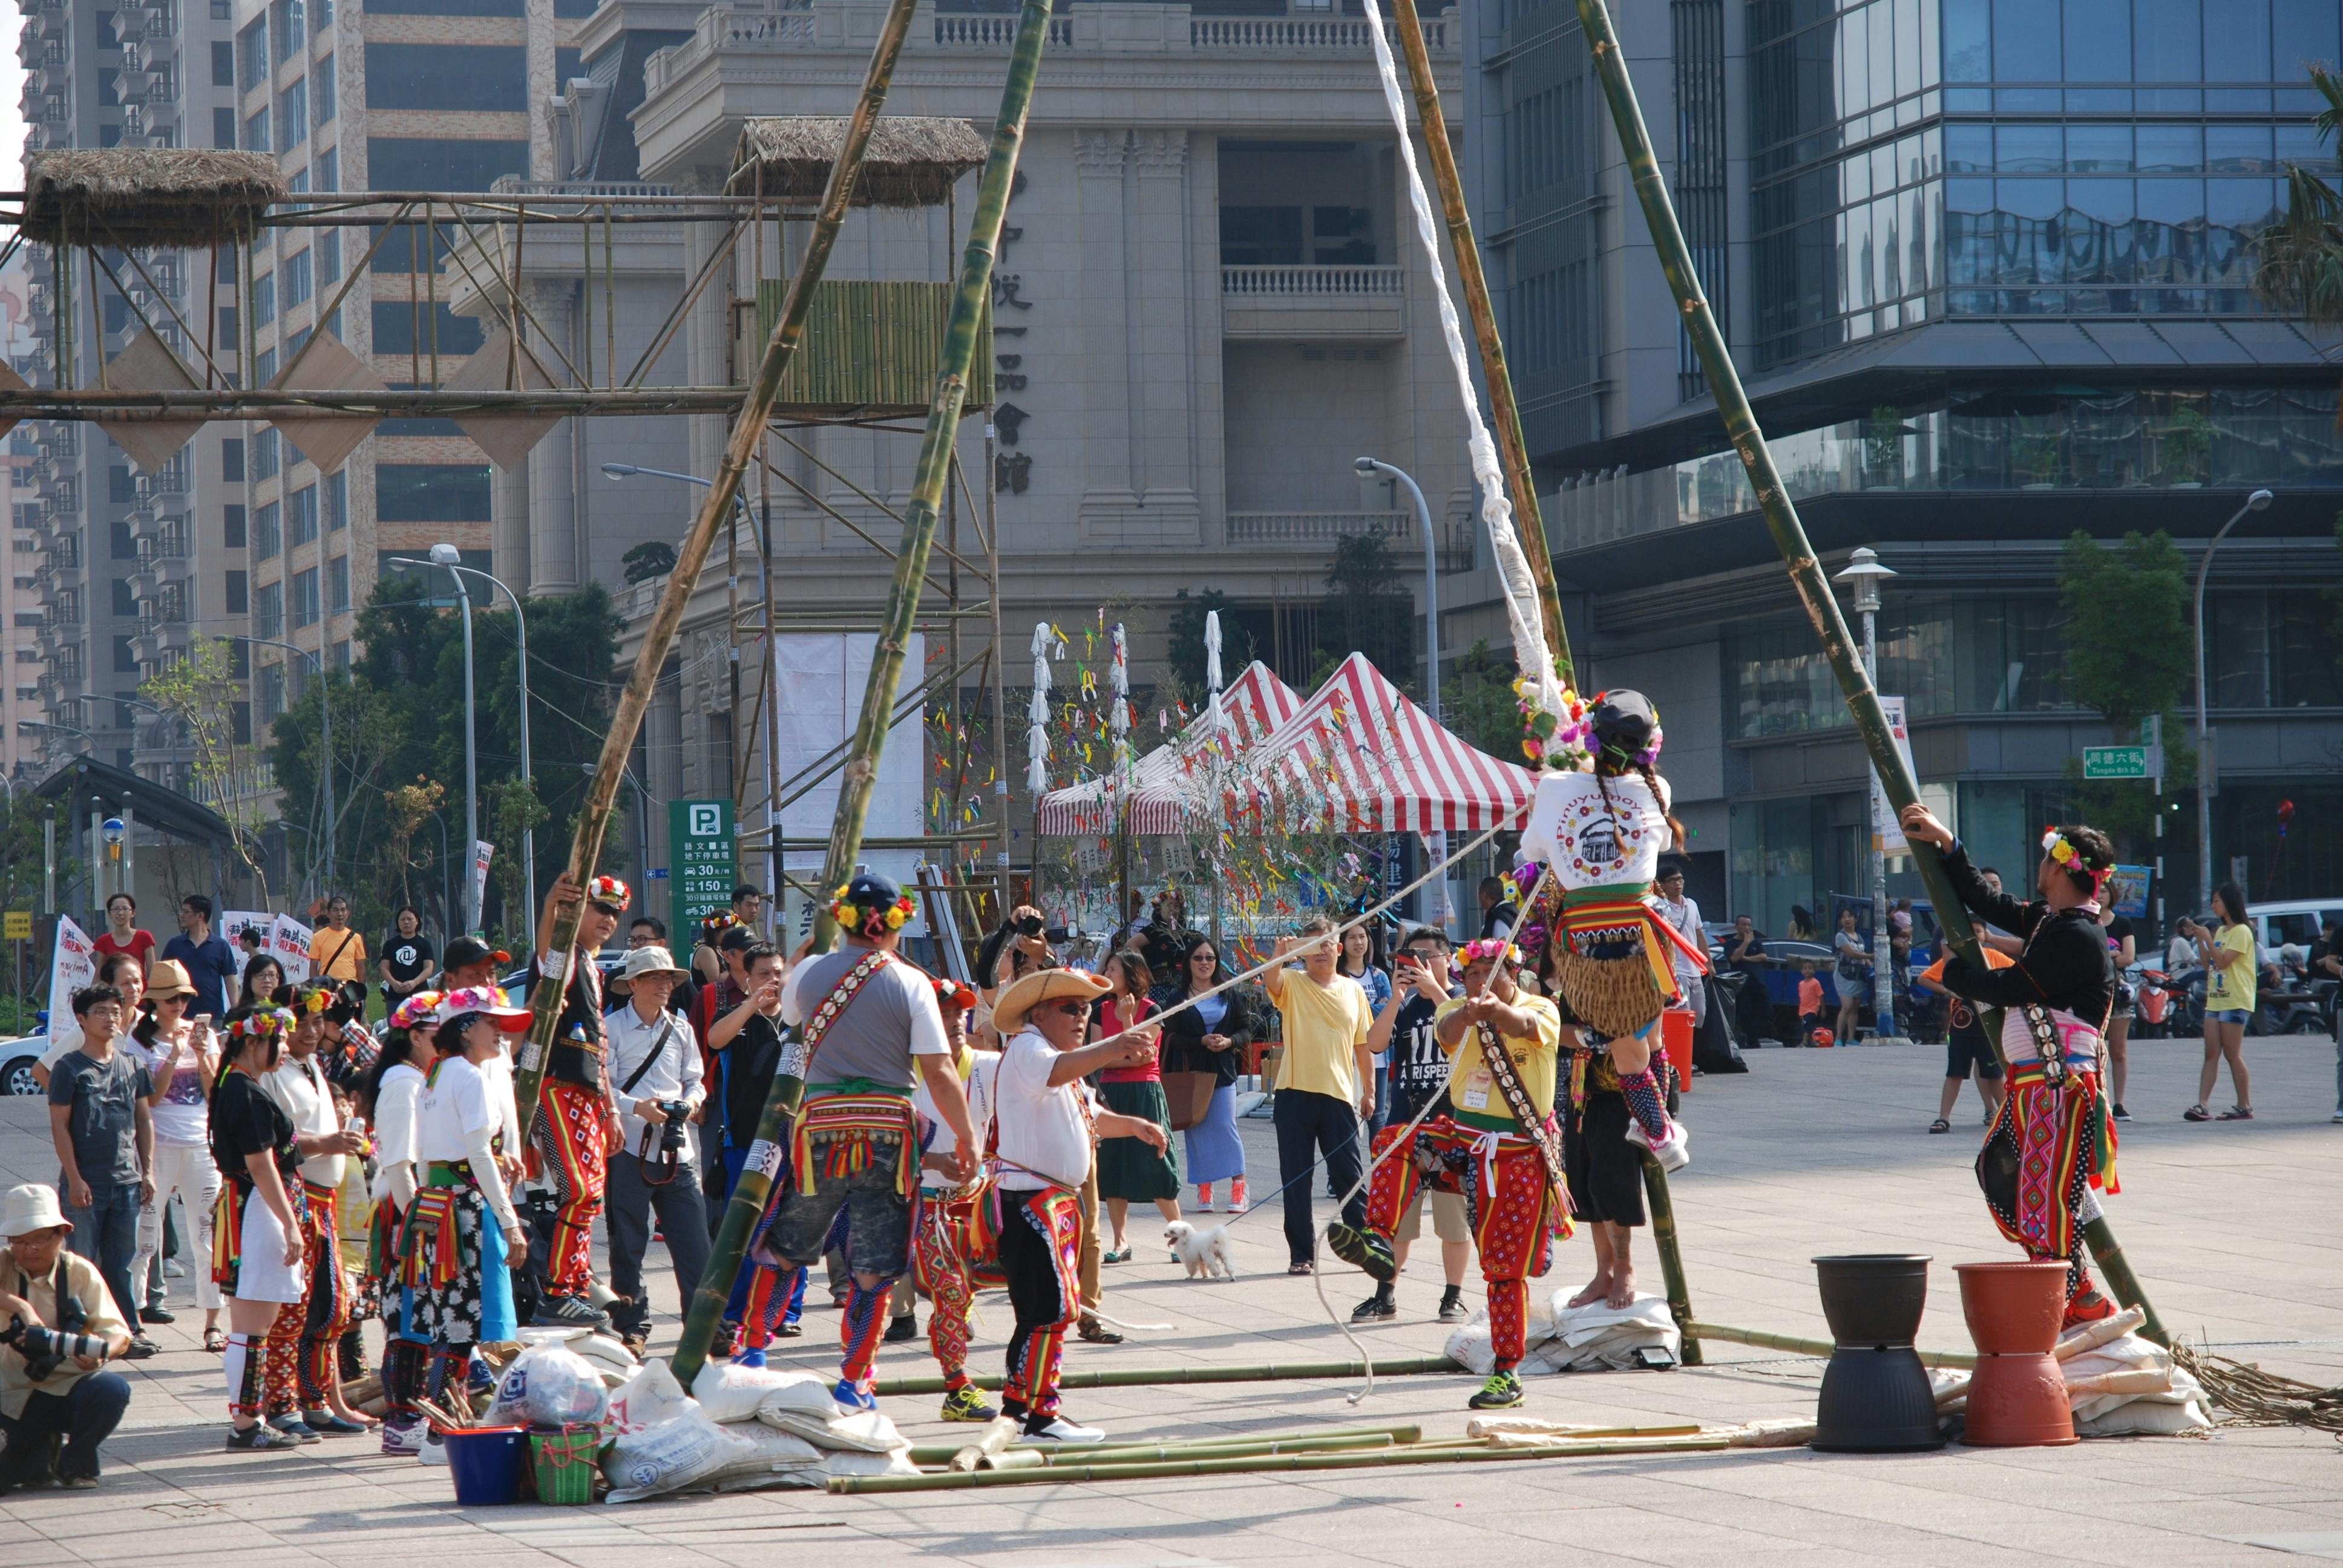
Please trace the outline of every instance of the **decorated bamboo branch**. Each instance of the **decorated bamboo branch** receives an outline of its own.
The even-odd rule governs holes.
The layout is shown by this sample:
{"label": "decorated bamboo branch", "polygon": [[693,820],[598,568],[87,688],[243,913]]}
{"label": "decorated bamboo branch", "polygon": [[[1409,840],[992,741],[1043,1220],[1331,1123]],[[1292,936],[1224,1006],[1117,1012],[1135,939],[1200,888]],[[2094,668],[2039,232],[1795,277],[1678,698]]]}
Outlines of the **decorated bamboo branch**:
{"label": "decorated bamboo branch", "polygon": [[[1877,693],[1764,437],[1692,261],[1604,0],[1574,0],[1659,263],[1722,418],[1726,436],[1741,459],[1769,532],[1843,691],[1855,727],[1892,808],[1898,812],[1919,800],[1916,780],[1896,747]],[[1975,930],[1932,846],[1915,840],[1911,850],[1949,945],[1980,968],[1985,966]],[[2165,1334],[2103,1217],[2085,1225],[2086,1237],[2117,1300],[2146,1311],[2148,1336],[2163,1343]],[[1997,1017],[1986,1017],[1986,1034],[2006,1070]]]}
{"label": "decorated bamboo branch", "polygon": [[[1001,100],[980,182],[889,597],[859,720],[844,768],[840,800],[821,888],[837,887],[851,874],[936,530],[999,240],[1050,19],[1051,0],[1026,0],[1016,33]],[[768,1199],[779,1161],[782,1128],[798,1108],[804,1083],[783,1069],[767,1093],[756,1136],[735,1186],[671,1363],[679,1381],[688,1389],[705,1360],[752,1230]],[[910,13],[909,0],[898,0],[889,17],[898,47],[901,37],[895,13]],[[750,430],[746,452],[736,431],[734,456],[749,460],[759,431]],[[825,912],[817,922],[818,943],[835,932]],[[739,478],[729,456],[727,472]]]}
{"label": "decorated bamboo branch", "polygon": [[1492,422],[1523,550],[1534,574],[1543,625],[1557,671],[1565,684],[1574,684],[1574,672],[1548,543],[1514,394],[1453,150],[1451,145],[1414,0],[1392,0],[1397,38],[1405,61],[1452,244],[1459,282],[1475,337],[1492,407]]}
{"label": "decorated bamboo branch", "polygon": [[[893,0],[871,56],[863,86],[822,196],[804,257],[766,347],[748,397],[736,417],[727,449],[646,630],[636,665],[614,713],[578,824],[568,871],[581,887],[594,870],[629,754],[654,689],[721,524],[729,515],[761,438],[780,384],[805,331],[811,303],[840,230],[916,8],[914,0]],[[526,1131],[533,1117],[559,1020],[567,965],[548,965],[530,999],[536,1019],[519,1058],[514,1092],[521,1125]],[[575,941],[582,904],[572,902],[555,911],[549,951],[566,958]]]}

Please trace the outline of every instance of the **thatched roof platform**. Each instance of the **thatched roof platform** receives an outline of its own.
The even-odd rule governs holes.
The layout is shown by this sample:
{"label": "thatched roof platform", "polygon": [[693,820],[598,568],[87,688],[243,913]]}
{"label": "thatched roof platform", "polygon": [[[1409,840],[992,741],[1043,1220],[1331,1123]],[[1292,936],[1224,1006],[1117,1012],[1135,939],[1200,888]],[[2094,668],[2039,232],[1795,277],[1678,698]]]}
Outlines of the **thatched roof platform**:
{"label": "thatched roof platform", "polygon": [[198,247],[250,238],[271,205],[288,198],[288,187],[272,155],[223,149],[121,148],[72,149],[36,153],[27,163],[23,231],[36,241],[109,247]]}
{"label": "thatched roof platform", "polygon": [[[956,179],[984,164],[989,142],[967,120],[913,116],[880,117],[875,125],[851,199],[852,206],[915,208],[943,205]],[[782,116],[748,119],[737,146],[728,195],[752,195],[760,188],[769,199],[810,203],[820,199],[845,139],[849,120],[835,116]]]}

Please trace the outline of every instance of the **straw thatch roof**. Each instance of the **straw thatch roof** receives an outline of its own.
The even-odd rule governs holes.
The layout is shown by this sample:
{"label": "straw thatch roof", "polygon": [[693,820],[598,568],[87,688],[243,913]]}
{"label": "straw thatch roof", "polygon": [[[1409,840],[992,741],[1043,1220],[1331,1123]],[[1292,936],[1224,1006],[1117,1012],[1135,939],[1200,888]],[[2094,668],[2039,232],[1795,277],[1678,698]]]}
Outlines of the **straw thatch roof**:
{"label": "straw thatch roof", "polygon": [[99,150],[60,150],[36,154],[28,160],[23,231],[35,240],[106,246],[199,246],[249,238],[270,205],[287,198],[288,189],[273,156],[224,149],[169,148],[114,148]]}
{"label": "straw thatch roof", "polygon": [[[882,117],[876,122],[851,199],[854,206],[909,208],[942,205],[958,177],[982,166],[988,152],[987,140],[968,122],[957,118]],[[759,187],[769,199],[810,202],[820,199],[850,125],[845,117],[789,116],[748,119],[736,149],[729,194],[754,194]]]}

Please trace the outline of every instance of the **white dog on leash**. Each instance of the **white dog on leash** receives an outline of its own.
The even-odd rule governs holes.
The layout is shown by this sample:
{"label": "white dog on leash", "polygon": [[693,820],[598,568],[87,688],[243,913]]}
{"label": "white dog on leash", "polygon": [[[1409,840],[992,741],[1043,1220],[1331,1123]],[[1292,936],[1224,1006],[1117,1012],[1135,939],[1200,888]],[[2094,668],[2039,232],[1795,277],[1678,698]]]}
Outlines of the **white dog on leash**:
{"label": "white dog on leash", "polygon": [[1164,1240],[1184,1266],[1189,1279],[1219,1277],[1232,1281],[1236,1276],[1225,1223],[1201,1232],[1185,1220],[1167,1222]]}

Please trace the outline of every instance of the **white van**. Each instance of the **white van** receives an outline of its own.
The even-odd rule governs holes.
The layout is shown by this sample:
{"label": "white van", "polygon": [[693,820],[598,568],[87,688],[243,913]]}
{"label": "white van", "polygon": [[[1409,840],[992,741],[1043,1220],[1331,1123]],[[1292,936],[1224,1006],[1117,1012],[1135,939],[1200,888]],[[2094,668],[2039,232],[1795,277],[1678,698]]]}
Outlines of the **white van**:
{"label": "white van", "polygon": [[2315,950],[2327,924],[2343,924],[2343,897],[2250,903],[2248,918],[2259,947],[2266,955],[2287,944],[2293,944]]}

